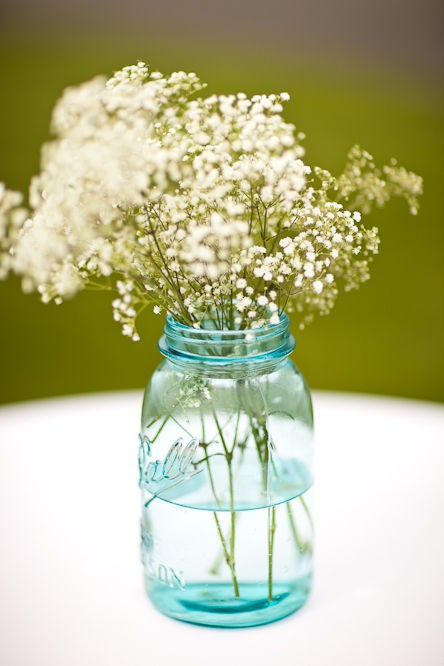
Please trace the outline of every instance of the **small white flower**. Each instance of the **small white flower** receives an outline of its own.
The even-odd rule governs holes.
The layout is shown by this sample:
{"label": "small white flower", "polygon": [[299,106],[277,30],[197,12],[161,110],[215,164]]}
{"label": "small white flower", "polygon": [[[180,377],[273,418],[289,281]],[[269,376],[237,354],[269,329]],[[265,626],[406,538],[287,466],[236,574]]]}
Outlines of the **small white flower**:
{"label": "small white flower", "polygon": [[267,323],[279,323],[278,302],[294,309],[301,327],[310,321],[315,311],[328,314],[338,294],[334,275],[340,277],[346,289],[355,288],[369,277],[370,258],[379,251],[378,230],[364,227],[360,218],[375,206],[383,206],[393,194],[404,196],[412,213],[416,213],[423,180],[394,162],[378,170],[371,155],[357,146],[350,151],[344,172],[336,178],[326,170],[304,164],[303,135],[282,117],[282,102],[289,101],[289,94],[226,95],[196,96],[203,87],[195,73],[175,72],[167,77],[140,62],[117,71],[108,81],[102,77],[66,90],[53,111],[52,140],[42,152],[41,171],[31,182],[28,211],[22,204],[23,196],[0,185],[0,280],[12,272],[21,276],[24,291],[36,290],[43,301],[59,303],[86,286],[110,288],[117,293],[112,302],[112,314],[126,336],[137,341],[136,319],[147,303],[153,303],[153,313],[171,312],[180,322],[198,328],[208,325],[227,328],[234,319],[235,327],[257,329]]}

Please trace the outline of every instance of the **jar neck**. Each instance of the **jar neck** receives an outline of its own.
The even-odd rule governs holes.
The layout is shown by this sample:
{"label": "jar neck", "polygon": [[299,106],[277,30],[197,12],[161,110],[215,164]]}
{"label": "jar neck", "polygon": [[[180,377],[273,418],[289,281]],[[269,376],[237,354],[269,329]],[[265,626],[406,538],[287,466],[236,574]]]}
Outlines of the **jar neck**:
{"label": "jar neck", "polygon": [[174,363],[190,367],[223,371],[229,369],[235,372],[242,367],[244,371],[247,366],[253,373],[260,368],[270,367],[279,363],[287,357],[295,347],[295,341],[290,332],[288,317],[283,313],[278,324],[268,325],[257,329],[239,330],[220,330],[205,328],[198,329],[178,323],[175,319],[168,315],[164,330],[164,334],[159,341],[159,349],[164,356]]}

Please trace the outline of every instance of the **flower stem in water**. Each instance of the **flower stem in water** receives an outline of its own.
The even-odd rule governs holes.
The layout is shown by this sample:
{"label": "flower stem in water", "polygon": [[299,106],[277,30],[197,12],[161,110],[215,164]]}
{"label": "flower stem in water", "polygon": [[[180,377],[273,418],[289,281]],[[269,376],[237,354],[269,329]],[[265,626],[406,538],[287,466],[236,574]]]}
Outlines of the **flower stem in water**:
{"label": "flower stem in water", "polygon": [[274,544],[274,540],[276,528],[276,510],[275,506],[268,508],[268,600],[272,602],[273,596],[273,564]]}
{"label": "flower stem in water", "polygon": [[229,480],[230,504],[230,567],[232,575],[235,597],[239,597],[239,589],[236,575],[235,560],[235,550],[236,528],[236,515],[234,509],[234,497],[233,478],[231,460],[231,458],[228,464]]}
{"label": "flower stem in water", "polygon": [[[291,531],[295,544],[297,548],[300,553],[308,552],[312,552],[312,547],[310,541],[304,541],[300,535],[298,531],[291,507],[289,503],[286,504],[290,527]],[[307,506],[304,500],[300,496],[299,500],[300,499],[306,511],[311,523],[311,517]]]}
{"label": "flower stem in water", "polygon": [[212,512],[216,523],[218,533],[222,546],[225,558],[226,561],[231,573],[232,580],[235,597],[239,597],[239,588],[234,565],[234,561],[231,557],[231,554],[228,550],[225,538],[223,534],[219,519],[217,512]]}

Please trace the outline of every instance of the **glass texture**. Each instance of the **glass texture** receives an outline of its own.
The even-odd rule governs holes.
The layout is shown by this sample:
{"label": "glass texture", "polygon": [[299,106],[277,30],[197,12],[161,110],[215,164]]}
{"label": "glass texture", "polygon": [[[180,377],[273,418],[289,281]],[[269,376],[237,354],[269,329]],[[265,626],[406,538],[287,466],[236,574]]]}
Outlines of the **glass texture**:
{"label": "glass texture", "polygon": [[166,358],[152,376],[144,395],[140,440],[139,466],[142,497],[142,558],[147,594],[155,606],[165,614],[184,621],[213,626],[238,627],[252,626],[275,621],[297,610],[306,600],[311,586],[313,529],[309,506],[312,481],[312,452],[313,420],[310,393],[301,374],[288,357],[294,347],[287,316],[283,315],[279,324],[255,330],[219,331],[186,327],[169,318],[158,347]]}

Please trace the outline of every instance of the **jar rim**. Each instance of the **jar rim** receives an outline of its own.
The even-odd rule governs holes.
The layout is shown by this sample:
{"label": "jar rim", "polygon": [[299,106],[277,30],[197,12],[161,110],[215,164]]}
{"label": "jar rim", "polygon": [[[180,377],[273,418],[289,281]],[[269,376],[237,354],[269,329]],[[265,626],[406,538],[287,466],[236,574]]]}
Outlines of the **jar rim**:
{"label": "jar rim", "polygon": [[295,347],[295,341],[290,332],[288,316],[283,312],[280,316],[280,321],[276,324],[270,324],[254,329],[223,329],[196,328],[180,323],[169,314],[164,328],[164,334],[159,341],[159,349],[166,358],[175,361],[193,361],[199,363],[220,365],[244,362],[275,362],[289,355]]}
{"label": "jar rim", "polygon": [[275,324],[269,323],[263,326],[256,328],[248,328],[242,329],[238,328],[230,329],[224,329],[190,326],[177,321],[172,315],[168,314],[166,320],[165,330],[169,327],[175,330],[201,335],[203,337],[209,337],[223,333],[225,336],[242,338],[248,335],[258,336],[263,337],[272,334],[274,335],[289,326],[289,318],[284,311],[279,316],[279,323]]}

